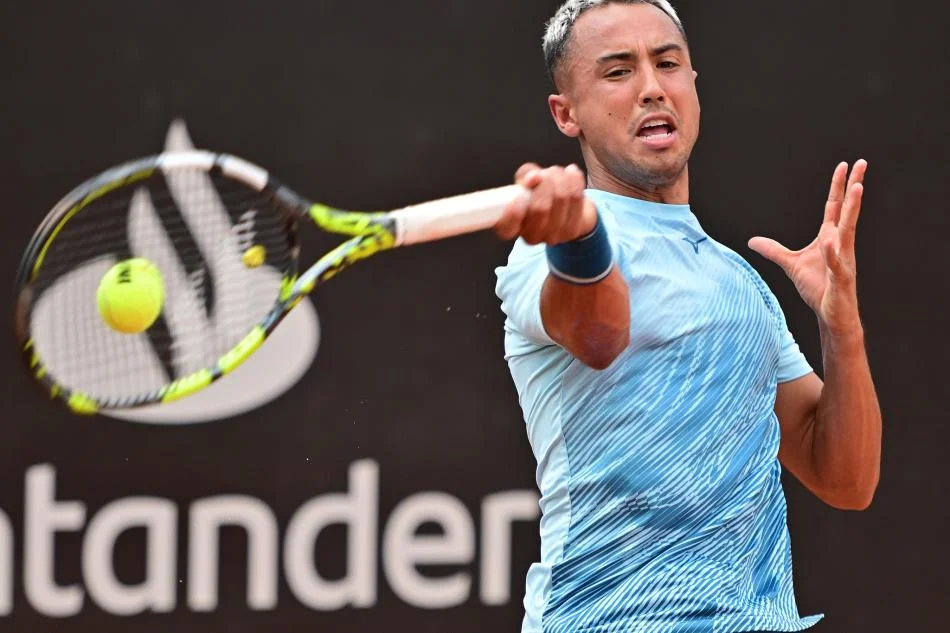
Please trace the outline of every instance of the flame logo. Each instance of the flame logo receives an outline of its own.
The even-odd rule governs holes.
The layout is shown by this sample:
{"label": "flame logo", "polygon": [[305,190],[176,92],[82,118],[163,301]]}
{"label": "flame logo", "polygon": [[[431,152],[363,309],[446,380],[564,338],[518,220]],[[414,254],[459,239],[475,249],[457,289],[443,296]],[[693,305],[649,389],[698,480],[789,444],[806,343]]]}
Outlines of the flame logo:
{"label": "flame logo", "polygon": [[[297,383],[309,370],[319,346],[319,320],[311,301],[304,301],[290,314],[262,348],[225,379],[194,395],[177,402],[127,411],[103,411],[105,415],[124,420],[152,424],[178,425],[202,423],[231,417],[251,411],[281,396]],[[224,269],[217,263],[236,260],[232,257],[213,257],[216,248],[238,248],[243,235],[233,232],[223,213],[221,226],[206,226],[197,237],[203,252],[212,253],[210,270],[180,271],[181,276],[171,282],[190,285],[193,292],[179,293],[184,297],[192,297],[194,301],[178,306],[183,321],[203,323],[207,345],[214,345],[216,339],[227,336],[232,328],[248,330],[249,323],[216,323],[214,318],[197,309],[204,300],[205,275],[214,276],[214,287],[221,288],[224,296],[228,284],[246,283],[245,276],[264,272],[236,266],[235,270]],[[165,152],[195,149],[184,120],[176,120],[171,125],[166,137]],[[137,233],[134,223],[154,221],[154,213],[149,213],[150,204],[146,195],[132,204],[130,239]],[[175,357],[176,369],[186,373],[190,368],[188,355],[182,354]],[[143,256],[157,261],[174,251],[170,248],[166,251],[160,248]],[[174,263],[169,261],[163,269],[175,269]],[[212,185],[208,181],[209,196],[213,195]],[[138,252],[133,242],[133,251]]]}

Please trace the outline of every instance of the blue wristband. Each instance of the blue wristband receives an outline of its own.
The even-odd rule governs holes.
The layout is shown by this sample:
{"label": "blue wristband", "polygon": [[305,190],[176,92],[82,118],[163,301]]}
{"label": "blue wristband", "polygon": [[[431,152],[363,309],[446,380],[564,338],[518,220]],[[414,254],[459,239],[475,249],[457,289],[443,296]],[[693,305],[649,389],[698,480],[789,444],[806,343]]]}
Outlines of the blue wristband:
{"label": "blue wristband", "polygon": [[586,236],[573,241],[547,247],[546,252],[551,274],[564,281],[578,285],[591,285],[599,282],[609,275],[614,266],[613,253],[604,224],[598,214],[594,230]]}

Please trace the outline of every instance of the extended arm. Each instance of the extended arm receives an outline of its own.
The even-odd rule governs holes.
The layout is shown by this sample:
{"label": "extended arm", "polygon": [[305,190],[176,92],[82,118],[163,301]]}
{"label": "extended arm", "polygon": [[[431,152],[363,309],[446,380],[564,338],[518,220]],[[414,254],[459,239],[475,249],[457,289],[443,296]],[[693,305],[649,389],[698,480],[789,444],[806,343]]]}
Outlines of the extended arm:
{"label": "extended arm", "polygon": [[589,286],[579,286],[567,283],[549,274],[542,291],[541,303],[542,317],[545,328],[551,338],[566,349],[576,358],[590,367],[599,370],[606,369],[629,343],[630,315],[627,284],[616,267],[602,282]]}
{"label": "extended arm", "polygon": [[[607,276],[595,283],[583,285],[569,282],[550,274],[543,286],[540,299],[542,321],[547,334],[576,358],[590,367],[600,370],[607,368],[629,343],[630,316],[628,287],[618,268],[614,266]],[[535,164],[526,164],[517,172],[516,181],[529,189],[529,194],[512,203],[496,227],[496,232],[506,240],[520,235],[527,243],[554,246],[578,240],[591,234],[597,224],[597,209],[583,195],[585,184],[584,174],[574,165],[567,168],[554,167],[542,170]]]}

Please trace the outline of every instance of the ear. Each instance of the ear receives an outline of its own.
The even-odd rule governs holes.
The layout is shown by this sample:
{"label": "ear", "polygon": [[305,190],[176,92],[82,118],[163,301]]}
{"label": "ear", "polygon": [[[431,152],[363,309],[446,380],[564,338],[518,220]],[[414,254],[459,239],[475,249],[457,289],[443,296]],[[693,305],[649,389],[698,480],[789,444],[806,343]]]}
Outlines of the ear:
{"label": "ear", "polygon": [[548,96],[549,108],[556,124],[562,133],[568,137],[575,138],[579,136],[581,131],[580,127],[575,118],[573,106],[570,97],[562,94]]}
{"label": "ear", "polygon": [[697,94],[697,104],[699,107],[701,112],[701,105],[698,92],[699,92],[698,85],[697,87],[698,72],[694,70],[693,72],[694,80],[694,89]]}

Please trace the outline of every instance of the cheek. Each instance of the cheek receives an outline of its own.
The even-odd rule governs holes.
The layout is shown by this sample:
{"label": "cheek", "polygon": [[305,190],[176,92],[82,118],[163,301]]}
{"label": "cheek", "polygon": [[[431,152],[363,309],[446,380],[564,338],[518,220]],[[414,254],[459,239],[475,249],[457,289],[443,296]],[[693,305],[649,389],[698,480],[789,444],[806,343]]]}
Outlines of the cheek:
{"label": "cheek", "polygon": [[675,104],[683,123],[692,128],[698,128],[699,124],[700,108],[698,96],[694,90],[685,90],[680,94],[676,95],[675,100]]}
{"label": "cheek", "polygon": [[588,133],[594,133],[598,131],[602,134],[615,135],[617,131],[625,127],[628,116],[618,104],[603,103],[598,106],[585,111],[580,119],[581,125]]}
{"label": "cheek", "polygon": [[631,111],[635,106],[635,100],[630,99],[629,91],[617,86],[592,93],[590,107],[592,112],[597,112],[609,122],[612,123],[628,118]]}

